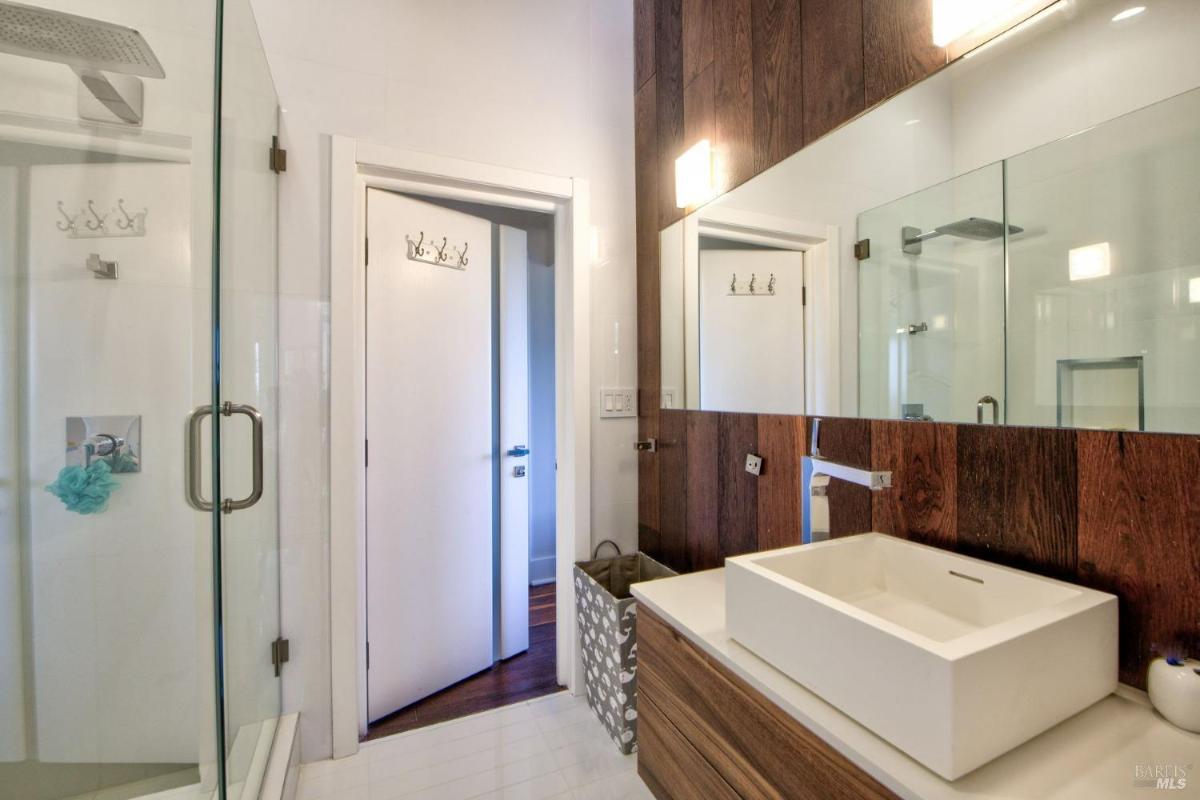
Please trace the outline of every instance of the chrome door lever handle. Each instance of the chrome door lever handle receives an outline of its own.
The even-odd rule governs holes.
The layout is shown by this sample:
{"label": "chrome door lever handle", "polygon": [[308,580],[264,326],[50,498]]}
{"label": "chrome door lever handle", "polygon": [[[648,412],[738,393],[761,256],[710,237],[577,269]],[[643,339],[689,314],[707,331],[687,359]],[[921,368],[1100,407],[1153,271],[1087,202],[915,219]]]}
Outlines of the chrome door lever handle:
{"label": "chrome door lever handle", "polygon": [[517,445],[507,451],[507,456],[520,457],[528,456],[530,452],[529,448],[524,445]]}

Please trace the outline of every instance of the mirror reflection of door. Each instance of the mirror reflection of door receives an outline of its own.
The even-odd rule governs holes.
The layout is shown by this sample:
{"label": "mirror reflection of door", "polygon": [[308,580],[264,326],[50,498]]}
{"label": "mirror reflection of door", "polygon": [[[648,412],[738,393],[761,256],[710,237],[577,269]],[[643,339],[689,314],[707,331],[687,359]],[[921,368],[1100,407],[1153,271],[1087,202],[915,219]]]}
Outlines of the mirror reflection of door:
{"label": "mirror reflection of door", "polygon": [[804,253],[701,236],[699,262],[699,381],[701,409],[771,413],[803,413],[796,403],[804,398],[805,353],[804,342]]}

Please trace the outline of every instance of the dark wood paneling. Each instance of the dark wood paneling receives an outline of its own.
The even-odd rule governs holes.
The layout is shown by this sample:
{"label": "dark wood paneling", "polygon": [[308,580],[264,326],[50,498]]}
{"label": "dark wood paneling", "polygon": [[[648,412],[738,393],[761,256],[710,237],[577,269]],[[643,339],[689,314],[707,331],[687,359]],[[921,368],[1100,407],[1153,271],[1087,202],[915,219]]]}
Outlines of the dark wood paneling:
{"label": "dark wood paneling", "polygon": [[712,0],[682,0],[682,58],[683,80],[685,88],[713,62],[714,26]]}
{"label": "dark wood paneling", "polygon": [[958,478],[957,540],[959,549],[964,553],[1058,578],[1072,579],[1076,568],[1078,504],[1076,469],[1076,433],[1070,430],[964,425],[957,428]]}
{"label": "dark wood paneling", "polygon": [[893,488],[872,493],[872,516],[874,529],[918,542],[953,549],[956,541],[956,428],[952,424],[875,420],[871,422],[873,468],[893,471]]}
{"label": "dark wood paneling", "polygon": [[[658,411],[660,404],[660,297],[658,209],[656,83],[650,79],[635,93],[635,228],[637,265],[636,290],[638,308],[637,324],[639,439],[658,438]],[[659,461],[655,453],[639,452],[637,456],[638,468],[638,502],[639,540],[654,548],[658,547],[658,501]],[[653,6],[648,0],[638,0],[641,4]]]}
{"label": "dark wood paneling", "polygon": [[1195,485],[1200,469],[1200,437],[1077,431],[1079,512],[1078,553],[1078,578],[1081,583],[1117,594],[1120,598],[1121,681],[1144,688],[1145,671],[1150,658],[1160,654],[1200,653],[1200,495]]}
{"label": "dark wood paneling", "polygon": [[659,443],[657,453],[660,465],[659,492],[659,534],[658,553],[650,553],[664,564],[678,571],[687,571],[687,556],[686,521],[688,496],[686,476],[687,472],[687,439],[686,434],[687,412],[679,410],[661,410],[659,414]]}
{"label": "dark wood paneling", "polygon": [[745,456],[758,450],[758,436],[757,416],[750,414],[722,413],[718,415],[719,448],[718,453],[719,472],[718,477],[719,502],[718,507],[718,529],[720,559],[757,550],[757,478],[744,470]]}
{"label": "dark wood paneling", "polygon": [[727,191],[749,179],[755,174],[754,143],[752,28],[751,0],[712,0],[714,31],[714,53],[715,141],[715,184],[720,191]]}
{"label": "dark wood paneling", "polygon": [[687,512],[687,534],[689,566],[693,571],[720,567],[722,562],[718,544],[718,495],[719,453],[718,414],[692,411],[687,413],[687,431],[688,443],[687,480],[690,491]]}
{"label": "dark wood paneling", "polygon": [[761,172],[800,149],[805,142],[804,129],[801,16],[801,0],[752,0],[753,97],[755,170]]}
{"label": "dark wood paneling", "polygon": [[[645,607],[641,607],[637,619],[639,704],[647,699],[742,798],[787,798],[791,800],[866,800],[895,797],[788,714],[702,652]],[[657,764],[666,754],[654,752],[654,744],[641,742],[638,757]],[[666,790],[673,795],[676,787],[666,786]]]}
{"label": "dark wood paneling", "polygon": [[862,11],[861,3],[842,0],[802,0],[802,32],[804,127],[806,140],[811,141],[855,116],[865,108]]}
{"label": "dark wood paneling", "polygon": [[657,0],[634,0],[634,69],[635,91],[641,88],[655,73],[655,9]]}
{"label": "dark wood paneling", "polygon": [[[861,468],[872,467],[871,442],[871,425],[869,420],[842,418],[821,418],[819,445],[821,455],[827,458]],[[840,481],[832,481],[828,489],[831,535],[835,537],[870,531],[872,527],[872,497],[869,489]],[[806,440],[811,451],[813,418],[806,418]]]}
{"label": "dark wood paneling", "polygon": [[658,188],[659,228],[664,228],[683,217],[683,210],[676,207],[674,187],[674,161],[683,152],[684,132],[684,93],[682,47],[682,0],[657,0],[655,16],[656,102],[659,190]]}
{"label": "dark wood paneling", "polygon": [[638,740],[639,746],[638,773],[659,800],[741,800],[737,794],[683,736],[653,702],[644,697],[638,697]]}
{"label": "dark wood paneling", "polygon": [[932,0],[862,0],[864,64],[864,81],[866,105],[871,106],[904,89],[946,65],[945,51],[932,43]]}
{"label": "dark wood paneling", "polygon": [[757,481],[757,515],[758,519],[757,550],[767,550],[801,543],[800,457],[806,451],[804,421],[802,417],[779,415],[760,415],[758,419],[758,450],[763,459],[763,470]]}

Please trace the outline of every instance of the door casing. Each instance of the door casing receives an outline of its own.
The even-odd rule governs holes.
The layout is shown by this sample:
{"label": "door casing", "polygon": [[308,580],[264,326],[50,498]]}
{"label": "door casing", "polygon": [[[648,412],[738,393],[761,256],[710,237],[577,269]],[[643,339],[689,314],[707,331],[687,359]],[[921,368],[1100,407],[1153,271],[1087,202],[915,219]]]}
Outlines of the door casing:
{"label": "door casing", "polygon": [[365,189],[371,187],[553,214],[555,221],[555,312],[557,503],[556,573],[557,679],[573,693],[582,691],[582,669],[574,623],[573,562],[587,558],[590,550],[590,360],[589,193],[586,179],[559,177],[375,145],[342,136],[330,137],[330,437],[338,445],[330,449],[330,511],[331,707],[334,758],[354,754],[367,725],[365,682],[365,498],[364,494],[365,428]]}

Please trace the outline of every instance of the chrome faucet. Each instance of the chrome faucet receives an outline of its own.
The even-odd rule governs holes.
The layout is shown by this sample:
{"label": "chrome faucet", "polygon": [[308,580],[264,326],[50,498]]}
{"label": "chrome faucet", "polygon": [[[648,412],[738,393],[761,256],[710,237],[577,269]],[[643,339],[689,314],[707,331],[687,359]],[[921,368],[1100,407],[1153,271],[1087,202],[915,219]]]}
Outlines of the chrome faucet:
{"label": "chrome faucet", "polygon": [[830,533],[830,511],[827,490],[831,479],[838,479],[866,487],[873,491],[881,491],[892,486],[892,472],[863,469],[828,460],[821,456],[819,446],[820,419],[813,419],[810,455],[802,457],[802,543],[828,540]]}

